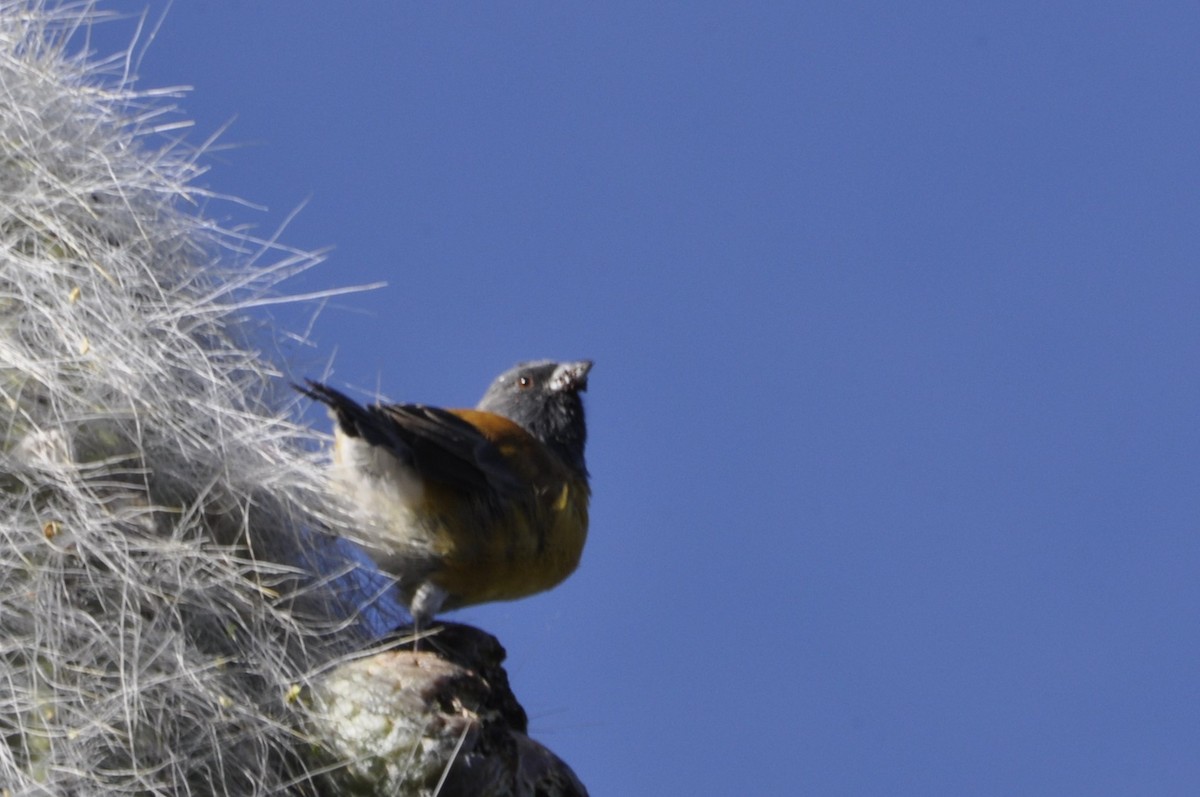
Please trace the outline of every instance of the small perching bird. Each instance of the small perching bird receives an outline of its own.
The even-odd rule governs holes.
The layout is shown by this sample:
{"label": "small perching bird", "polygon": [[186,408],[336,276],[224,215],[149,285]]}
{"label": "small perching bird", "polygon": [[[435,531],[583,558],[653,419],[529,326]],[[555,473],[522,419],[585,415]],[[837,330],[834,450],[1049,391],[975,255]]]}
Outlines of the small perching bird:
{"label": "small perching bird", "polygon": [[418,404],[362,405],[329,386],[309,380],[301,392],[329,406],[335,422],[333,480],[353,506],[363,527],[355,530],[380,569],[396,577],[401,595],[418,627],[426,625],[437,612],[485,602],[516,599],[555,587],[577,568],[587,534],[590,490],[584,455],[586,428],[582,398],[592,361],[560,362],[544,360],[519,364],[495,379],[475,409],[445,409]]}

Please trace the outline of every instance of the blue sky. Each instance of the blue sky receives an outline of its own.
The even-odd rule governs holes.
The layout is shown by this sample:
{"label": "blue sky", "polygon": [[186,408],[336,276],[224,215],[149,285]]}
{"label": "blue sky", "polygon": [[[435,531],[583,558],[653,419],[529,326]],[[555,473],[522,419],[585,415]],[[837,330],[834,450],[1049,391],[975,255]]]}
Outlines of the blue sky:
{"label": "blue sky", "polygon": [[[267,234],[304,203],[282,238],[293,247],[334,247],[324,265],[294,282],[296,293],[385,280],[387,288],[338,299],[321,313],[294,367],[315,374],[332,357],[334,384],[413,401],[470,406],[499,371],[529,357],[595,358],[589,401],[593,529],[580,571],[555,592],[455,614],[500,636],[535,735],[567,759],[594,794],[1191,795],[1200,781],[1200,573],[1197,355],[1200,351],[1200,8],[1193,3],[367,3],[208,1],[174,3],[140,65],[141,86],[193,85],[182,105],[197,143],[233,119],[202,185],[267,206],[265,212],[214,202],[206,212]],[[111,51],[129,39],[132,23],[106,25],[96,42]],[[301,328],[302,314],[280,309],[279,323]]]}

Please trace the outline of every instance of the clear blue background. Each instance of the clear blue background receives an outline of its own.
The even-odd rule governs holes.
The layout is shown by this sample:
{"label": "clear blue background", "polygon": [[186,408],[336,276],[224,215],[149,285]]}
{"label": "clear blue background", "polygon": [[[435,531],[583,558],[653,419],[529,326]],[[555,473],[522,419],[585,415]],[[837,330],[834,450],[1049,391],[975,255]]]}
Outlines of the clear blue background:
{"label": "clear blue background", "polygon": [[[334,384],[405,400],[470,406],[497,372],[523,358],[595,358],[589,403],[594,500],[592,535],[580,571],[553,593],[454,615],[496,633],[508,647],[514,687],[531,714],[533,733],[569,761],[595,795],[717,794],[978,795],[1200,794],[1200,519],[1197,412],[1200,401],[1200,7],[1193,2],[450,3],[191,0],[174,4],[140,65],[141,86],[194,85],[183,105],[197,143],[233,119],[202,185],[268,206],[265,213],[216,202],[206,212],[266,234],[307,201],[282,238],[295,247],[335,246],[326,264],[291,285],[298,292],[386,280],[388,288],[336,300],[319,315],[297,367],[316,374],[332,356]],[[100,30],[96,46],[109,51],[129,40],[131,21]],[[283,308],[276,316],[297,329],[303,313]]]}

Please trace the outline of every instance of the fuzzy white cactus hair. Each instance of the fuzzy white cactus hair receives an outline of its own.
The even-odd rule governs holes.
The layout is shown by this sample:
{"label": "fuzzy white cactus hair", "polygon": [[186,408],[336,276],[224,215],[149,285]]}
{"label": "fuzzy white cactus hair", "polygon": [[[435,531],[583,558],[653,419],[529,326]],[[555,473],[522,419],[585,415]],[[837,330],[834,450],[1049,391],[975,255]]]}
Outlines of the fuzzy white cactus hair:
{"label": "fuzzy white cactus hair", "polygon": [[172,94],[136,90],[122,74],[123,57],[100,65],[71,51],[96,12],[92,5],[0,0],[0,793],[7,795],[302,794],[315,790],[299,751],[306,745],[288,692],[355,638],[359,597],[337,592],[337,548],[319,545],[322,478],[307,429],[287,420],[286,380],[256,349],[261,330],[245,320],[255,305],[278,295],[278,283],[317,258],[221,229],[196,211],[206,196],[193,185],[200,153],[168,138]]}

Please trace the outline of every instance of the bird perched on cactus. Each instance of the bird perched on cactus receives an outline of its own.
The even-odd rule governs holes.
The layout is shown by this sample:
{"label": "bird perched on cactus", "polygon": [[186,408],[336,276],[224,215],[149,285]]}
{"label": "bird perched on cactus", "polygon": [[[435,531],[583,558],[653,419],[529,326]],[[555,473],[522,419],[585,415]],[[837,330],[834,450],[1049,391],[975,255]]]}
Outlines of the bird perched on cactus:
{"label": "bird perched on cactus", "polygon": [[552,588],[576,570],[587,535],[590,490],[585,459],[586,427],[581,393],[586,390],[591,361],[559,362],[544,360],[518,364],[495,379],[475,409],[445,409],[419,404],[363,405],[323,383],[310,381],[298,390],[329,407],[336,424],[332,477],[363,525],[356,531],[381,569],[393,576],[418,628],[428,623],[439,611],[492,601],[516,599]]}

